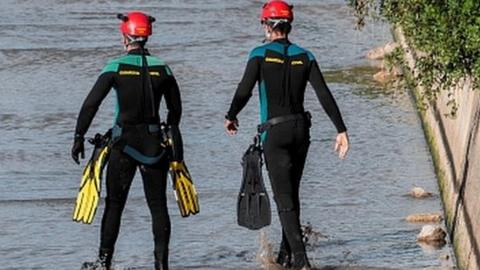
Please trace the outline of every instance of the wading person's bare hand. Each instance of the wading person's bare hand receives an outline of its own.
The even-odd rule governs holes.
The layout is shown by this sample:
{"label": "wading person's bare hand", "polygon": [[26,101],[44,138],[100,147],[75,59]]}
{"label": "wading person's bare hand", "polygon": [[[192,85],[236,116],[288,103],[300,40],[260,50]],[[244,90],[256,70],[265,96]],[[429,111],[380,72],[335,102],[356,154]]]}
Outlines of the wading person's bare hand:
{"label": "wading person's bare hand", "polygon": [[347,132],[341,132],[343,133],[339,133],[336,138],[335,148],[335,152],[339,153],[338,154],[340,159],[345,159],[349,149],[349,141]]}
{"label": "wading person's bare hand", "polygon": [[231,136],[236,135],[236,134],[238,131],[238,127],[239,125],[238,120],[233,120],[233,121],[226,119],[225,118],[224,126],[227,133]]}

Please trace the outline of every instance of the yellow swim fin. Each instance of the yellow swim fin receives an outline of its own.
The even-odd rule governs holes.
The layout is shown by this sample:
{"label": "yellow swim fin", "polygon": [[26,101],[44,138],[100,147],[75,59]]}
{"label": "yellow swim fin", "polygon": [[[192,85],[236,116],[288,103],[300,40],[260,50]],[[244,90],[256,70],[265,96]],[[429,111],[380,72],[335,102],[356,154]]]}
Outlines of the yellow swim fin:
{"label": "yellow swim fin", "polygon": [[192,179],[184,162],[180,162],[172,161],[170,164],[170,173],[175,193],[176,200],[182,217],[187,217],[191,214],[194,215],[200,212],[199,205],[198,195],[194,185]]}
{"label": "yellow swim fin", "polygon": [[83,174],[80,185],[79,192],[77,196],[75,208],[73,212],[73,221],[88,224],[92,224],[100,198],[102,174],[110,152],[110,148],[108,144],[109,138],[105,138],[101,135],[97,134],[94,139],[90,141],[95,147],[91,158],[86,165]]}

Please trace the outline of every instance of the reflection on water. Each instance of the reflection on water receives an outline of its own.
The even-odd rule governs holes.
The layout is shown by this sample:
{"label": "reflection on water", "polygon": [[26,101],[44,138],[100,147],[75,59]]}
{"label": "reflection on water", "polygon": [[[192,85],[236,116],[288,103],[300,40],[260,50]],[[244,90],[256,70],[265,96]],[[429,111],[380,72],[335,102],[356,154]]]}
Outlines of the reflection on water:
{"label": "reflection on water", "polygon": [[[115,13],[134,9],[147,10],[157,18],[150,44],[150,50],[171,65],[180,85],[184,102],[182,125],[186,151],[186,159],[199,191],[202,208],[202,214],[185,219],[180,218],[172,192],[168,194],[173,227],[171,246],[172,269],[251,269],[257,266],[256,255],[259,246],[258,233],[245,230],[236,225],[235,207],[241,172],[240,156],[251,139],[258,119],[257,92],[240,116],[241,130],[236,138],[227,137],[222,130],[223,117],[242,74],[249,50],[262,42],[262,31],[257,19],[261,1],[185,1],[169,0],[161,1],[43,0],[3,0],[0,12],[0,76],[2,97],[0,101],[0,181],[2,185],[0,192],[0,269],[78,269],[81,263],[94,257],[98,245],[99,215],[91,227],[70,222],[81,170],[70,159],[69,154],[76,117],[81,104],[107,60],[122,53]],[[354,31],[354,20],[343,0],[310,1],[294,0],[296,16],[292,40],[312,50],[317,57],[327,80],[341,108],[350,132],[353,148],[347,161],[341,162],[333,154],[332,145],[335,132],[312,91],[308,89],[306,107],[313,113],[312,144],[302,186],[302,221],[328,237],[309,246],[308,251],[314,265],[343,266],[323,269],[365,269],[359,266],[402,269],[418,269],[443,265],[438,256],[451,252],[448,247],[440,250],[425,250],[414,242],[421,225],[406,223],[403,218],[412,213],[441,211],[439,197],[418,201],[403,195],[416,185],[438,193],[433,170],[418,118],[406,91],[381,86],[371,81],[375,68],[362,58],[368,49],[389,39],[388,27],[377,22],[361,33]],[[151,269],[153,257],[149,215],[140,181],[134,181],[122,222],[123,226],[117,245],[115,260],[119,268]],[[106,130],[112,124],[113,98],[111,94],[105,101],[92,125],[89,135]],[[277,217],[267,231],[274,252],[278,247],[280,228]]]}

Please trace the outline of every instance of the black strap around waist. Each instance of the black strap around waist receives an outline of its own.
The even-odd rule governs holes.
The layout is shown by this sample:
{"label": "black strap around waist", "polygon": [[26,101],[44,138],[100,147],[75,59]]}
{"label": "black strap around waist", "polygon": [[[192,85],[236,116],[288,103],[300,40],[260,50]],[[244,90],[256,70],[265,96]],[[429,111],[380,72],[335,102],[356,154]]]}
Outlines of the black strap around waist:
{"label": "black strap around waist", "polygon": [[257,129],[259,134],[261,134],[266,131],[272,127],[281,123],[299,120],[305,120],[305,119],[309,120],[311,119],[311,115],[308,111],[303,113],[293,114],[276,117],[270,119],[264,123],[259,125],[258,125]]}

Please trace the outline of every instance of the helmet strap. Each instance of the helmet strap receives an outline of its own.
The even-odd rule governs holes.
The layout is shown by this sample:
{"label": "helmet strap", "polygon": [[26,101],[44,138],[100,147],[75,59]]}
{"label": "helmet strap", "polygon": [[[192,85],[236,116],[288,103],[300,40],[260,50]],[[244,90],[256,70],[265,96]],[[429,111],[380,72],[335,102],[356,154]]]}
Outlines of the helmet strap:
{"label": "helmet strap", "polygon": [[[282,26],[286,24],[290,24],[290,22],[286,19],[268,19],[262,22],[262,23],[265,27],[264,26],[265,33],[265,37],[264,42],[269,41],[271,41],[272,36],[272,32],[276,30]],[[290,31],[284,32],[285,36],[288,36],[289,32]]]}
{"label": "helmet strap", "polygon": [[146,38],[144,37],[137,37],[129,35],[123,35],[127,38],[128,42],[126,45],[129,46],[127,45],[132,45],[134,43],[141,43],[146,42]]}
{"label": "helmet strap", "polygon": [[289,23],[290,22],[286,19],[269,19],[265,21],[266,24],[272,27],[272,30],[274,30],[280,25],[285,23]]}
{"label": "helmet strap", "polygon": [[271,39],[272,34],[271,30],[270,30],[266,27],[264,28],[265,34],[265,38],[263,42],[265,43],[266,41],[270,41]]}
{"label": "helmet strap", "polygon": [[128,49],[128,46],[137,45],[139,46],[137,47],[143,48],[144,46],[144,45],[148,39],[149,38],[141,37],[137,37],[129,35],[124,34],[125,39],[127,40],[126,44],[124,44],[124,48],[127,52]]}

